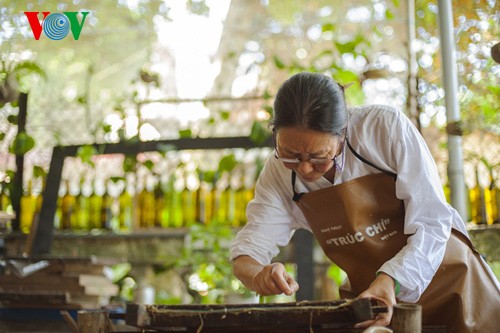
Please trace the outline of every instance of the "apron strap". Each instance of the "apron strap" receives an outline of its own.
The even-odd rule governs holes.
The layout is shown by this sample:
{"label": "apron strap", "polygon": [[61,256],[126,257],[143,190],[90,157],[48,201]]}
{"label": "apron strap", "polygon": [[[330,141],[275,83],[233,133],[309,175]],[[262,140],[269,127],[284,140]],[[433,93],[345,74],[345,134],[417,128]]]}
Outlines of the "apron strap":
{"label": "apron strap", "polygon": [[298,193],[295,191],[296,175],[295,171],[292,171],[291,179],[292,185],[293,195],[292,200],[296,202],[298,202],[304,193]]}
{"label": "apron strap", "polygon": [[395,181],[397,177],[397,176],[398,175],[392,172],[381,168],[377,166],[373,163],[369,161],[356,152],[350,144],[348,138],[346,137],[345,139],[348,147],[351,151],[358,159],[376,169],[387,175],[392,177]]}

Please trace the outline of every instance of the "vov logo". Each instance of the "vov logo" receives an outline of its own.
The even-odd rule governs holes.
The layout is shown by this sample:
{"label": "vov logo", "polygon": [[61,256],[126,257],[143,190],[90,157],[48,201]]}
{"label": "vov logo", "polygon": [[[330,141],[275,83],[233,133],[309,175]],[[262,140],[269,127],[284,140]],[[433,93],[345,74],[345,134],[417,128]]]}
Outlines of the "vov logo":
{"label": "vov logo", "polygon": [[38,16],[39,12],[24,12],[30,24],[35,40],[39,40],[42,31],[50,40],[60,40],[64,38],[68,35],[70,29],[75,40],[79,39],[85,20],[85,19],[89,12],[81,11],[82,17],[81,23],[78,22],[77,14],[80,12],[68,12],[58,13],[42,12],[43,18],[41,22],[39,21]]}

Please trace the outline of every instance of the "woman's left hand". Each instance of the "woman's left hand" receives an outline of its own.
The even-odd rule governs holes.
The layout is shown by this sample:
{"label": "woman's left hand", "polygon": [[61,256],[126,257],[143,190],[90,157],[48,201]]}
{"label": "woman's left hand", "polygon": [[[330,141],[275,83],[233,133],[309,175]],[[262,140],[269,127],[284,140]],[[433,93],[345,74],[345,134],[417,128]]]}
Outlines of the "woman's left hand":
{"label": "woman's left hand", "polygon": [[395,287],[393,278],[382,272],[376,278],[371,284],[369,288],[360,294],[357,298],[368,298],[377,302],[379,305],[388,307],[388,312],[378,314],[378,316],[374,319],[362,322],[355,325],[355,328],[366,328],[370,326],[386,326],[390,324],[393,311],[393,307],[396,303],[395,292]]}

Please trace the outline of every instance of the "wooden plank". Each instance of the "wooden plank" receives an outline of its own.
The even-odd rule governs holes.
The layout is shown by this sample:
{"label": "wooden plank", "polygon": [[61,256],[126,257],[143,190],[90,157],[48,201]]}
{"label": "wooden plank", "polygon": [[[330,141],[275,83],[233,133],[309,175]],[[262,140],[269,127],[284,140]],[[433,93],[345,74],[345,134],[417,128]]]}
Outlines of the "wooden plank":
{"label": "wooden plank", "polygon": [[41,276],[37,274],[35,274],[22,278],[12,275],[0,275],[0,286],[4,286],[17,285],[21,286],[28,285],[48,286],[56,285],[79,286],[105,286],[114,285],[108,278],[102,275],[92,275],[88,274],[72,275],[58,275],[54,274]]}
{"label": "wooden plank", "polygon": [[67,302],[68,296],[65,292],[29,292],[23,291],[21,292],[0,292],[0,302],[4,303],[26,303],[49,304],[64,304]]}
{"label": "wooden plank", "polygon": [[18,285],[12,284],[10,285],[2,285],[0,288],[0,292],[38,292],[36,291],[43,292],[68,292],[78,294],[86,294],[86,287],[77,285],[66,286],[58,284],[46,284],[28,285],[30,284],[22,285]]}
{"label": "wooden plank", "polygon": [[46,283],[41,283],[36,285],[32,285],[26,284],[27,285],[11,284],[9,285],[5,284],[0,287],[0,292],[38,292],[36,291],[45,292],[66,292],[77,295],[109,296],[117,296],[119,289],[119,287],[115,285],[99,286],[90,286],[70,285],[66,285]]}
{"label": "wooden plank", "polygon": [[[239,327],[256,328],[260,327],[271,328],[291,328],[336,327],[348,325],[373,318],[375,311],[361,313],[355,311],[361,304],[364,309],[367,303],[370,307],[370,301],[366,299],[350,301],[330,302],[306,302],[265,304],[217,305],[175,305],[169,306],[128,304],[125,319],[127,325],[136,326],[140,328],[167,329],[178,329],[183,328],[187,329],[216,327],[225,329]],[[387,309],[377,308],[377,312],[387,311]]]}

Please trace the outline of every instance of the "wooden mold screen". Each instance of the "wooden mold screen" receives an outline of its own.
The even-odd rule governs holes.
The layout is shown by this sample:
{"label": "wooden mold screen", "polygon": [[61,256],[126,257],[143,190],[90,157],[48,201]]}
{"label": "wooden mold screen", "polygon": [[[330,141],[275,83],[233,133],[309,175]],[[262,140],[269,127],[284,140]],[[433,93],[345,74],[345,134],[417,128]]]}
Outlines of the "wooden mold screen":
{"label": "wooden mold screen", "polygon": [[324,301],[307,301],[287,303],[259,304],[225,304],[203,305],[150,305],[128,304],[125,317],[126,324],[140,328],[169,332],[300,332],[319,332],[323,329],[352,328],[354,324],[376,317],[378,313],[387,312],[387,307],[372,306],[369,299],[358,299],[354,300]]}

